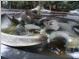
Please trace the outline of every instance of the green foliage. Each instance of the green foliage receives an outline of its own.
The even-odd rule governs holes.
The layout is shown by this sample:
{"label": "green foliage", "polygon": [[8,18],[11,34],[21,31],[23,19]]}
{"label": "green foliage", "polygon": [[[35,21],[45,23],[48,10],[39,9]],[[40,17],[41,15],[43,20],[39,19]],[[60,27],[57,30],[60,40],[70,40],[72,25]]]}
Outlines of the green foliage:
{"label": "green foliage", "polygon": [[54,10],[54,7],[52,6],[55,6],[55,10],[60,11],[68,11],[72,9],[79,9],[79,1],[8,1],[8,4],[7,5],[3,5],[1,1],[1,6],[4,7],[5,6],[7,8],[13,8],[18,9],[16,8],[21,9],[31,9],[37,6],[38,5],[44,6],[47,10],[48,9]]}

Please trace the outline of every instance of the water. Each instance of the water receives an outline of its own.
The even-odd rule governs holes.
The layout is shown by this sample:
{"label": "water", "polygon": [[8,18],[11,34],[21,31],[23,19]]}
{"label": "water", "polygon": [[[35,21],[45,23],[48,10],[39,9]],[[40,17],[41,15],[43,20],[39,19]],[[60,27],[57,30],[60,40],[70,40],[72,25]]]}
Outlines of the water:
{"label": "water", "polygon": [[9,27],[10,25],[11,27],[11,22],[6,15],[2,15],[4,16],[1,16],[1,29],[5,29]]}
{"label": "water", "polygon": [[16,26],[12,24],[12,23],[5,14],[1,16],[1,31],[9,34],[14,34],[15,32]]}

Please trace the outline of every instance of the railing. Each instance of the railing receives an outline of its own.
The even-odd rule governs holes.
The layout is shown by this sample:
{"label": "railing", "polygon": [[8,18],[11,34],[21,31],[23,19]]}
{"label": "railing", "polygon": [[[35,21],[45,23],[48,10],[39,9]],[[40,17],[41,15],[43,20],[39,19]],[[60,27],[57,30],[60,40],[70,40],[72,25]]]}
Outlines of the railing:
{"label": "railing", "polygon": [[[9,13],[18,12],[22,12],[26,10],[23,9],[1,9],[2,13],[1,11],[1,14]],[[52,11],[52,14],[56,16],[65,16],[68,12],[55,11]]]}
{"label": "railing", "polygon": [[58,11],[52,11],[52,14],[56,16],[64,16],[68,14],[68,12],[64,12]]}

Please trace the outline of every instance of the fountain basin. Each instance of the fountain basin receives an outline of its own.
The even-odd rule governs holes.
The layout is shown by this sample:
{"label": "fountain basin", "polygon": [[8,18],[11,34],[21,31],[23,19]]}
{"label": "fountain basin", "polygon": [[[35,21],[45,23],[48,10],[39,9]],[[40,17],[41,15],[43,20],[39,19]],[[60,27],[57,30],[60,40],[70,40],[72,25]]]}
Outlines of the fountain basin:
{"label": "fountain basin", "polygon": [[20,46],[28,46],[37,45],[42,43],[46,41],[47,40],[43,38],[43,35],[37,34],[39,35],[29,36],[26,35],[24,36],[12,35],[1,32],[1,38],[0,36],[1,42],[2,44],[6,44],[6,45],[19,47]]}

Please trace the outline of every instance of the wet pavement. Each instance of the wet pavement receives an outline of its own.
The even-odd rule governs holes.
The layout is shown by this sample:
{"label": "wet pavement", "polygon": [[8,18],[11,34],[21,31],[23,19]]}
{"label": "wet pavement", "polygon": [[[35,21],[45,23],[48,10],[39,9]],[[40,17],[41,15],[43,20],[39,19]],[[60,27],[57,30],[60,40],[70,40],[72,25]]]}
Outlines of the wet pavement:
{"label": "wet pavement", "polygon": [[[21,48],[23,49],[18,48],[20,49],[12,47],[4,45],[1,45],[1,59],[72,59],[69,57],[61,57],[53,54],[49,56],[45,55],[46,54],[41,54],[36,52],[32,52],[28,51],[27,47],[26,49],[24,48],[25,49]],[[50,54],[49,52],[48,54]],[[42,53],[43,53],[43,52],[42,51]]]}

